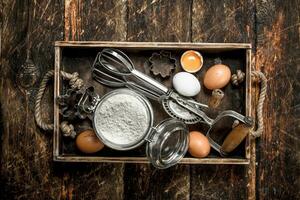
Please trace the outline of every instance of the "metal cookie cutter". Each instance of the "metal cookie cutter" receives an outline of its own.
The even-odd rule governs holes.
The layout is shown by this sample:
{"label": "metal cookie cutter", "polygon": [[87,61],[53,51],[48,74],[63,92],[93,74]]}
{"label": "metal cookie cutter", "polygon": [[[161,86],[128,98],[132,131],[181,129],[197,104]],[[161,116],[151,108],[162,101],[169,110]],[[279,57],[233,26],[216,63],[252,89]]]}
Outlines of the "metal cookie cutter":
{"label": "metal cookie cutter", "polygon": [[77,117],[81,118],[85,118],[86,117],[82,117],[77,111],[77,104],[79,100],[82,96],[85,90],[86,89],[68,89],[65,94],[58,96],[56,100],[58,105],[60,106],[60,114],[67,120],[73,120]]}
{"label": "metal cookie cutter", "polygon": [[165,51],[166,50],[161,50],[159,53],[155,52],[152,55],[149,59],[150,66],[150,70],[156,77],[156,75],[160,75],[163,78],[169,77],[173,70],[175,70],[178,64],[177,60],[173,57],[172,58],[171,52]]}

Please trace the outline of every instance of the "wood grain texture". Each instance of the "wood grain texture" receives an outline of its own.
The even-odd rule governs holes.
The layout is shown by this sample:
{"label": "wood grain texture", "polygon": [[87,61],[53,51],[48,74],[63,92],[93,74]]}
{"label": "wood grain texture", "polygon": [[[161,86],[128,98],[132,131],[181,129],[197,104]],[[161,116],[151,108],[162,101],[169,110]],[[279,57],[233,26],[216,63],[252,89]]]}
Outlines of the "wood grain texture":
{"label": "wood grain texture", "polygon": [[243,166],[212,165],[201,165],[197,166],[191,166],[191,199],[247,199],[246,192],[246,187],[247,183],[245,179],[246,168]]}
{"label": "wood grain texture", "polygon": [[[254,2],[250,1],[234,0],[236,1],[208,1],[194,0],[193,3],[192,26],[192,42],[250,42],[255,47],[254,32],[254,10],[255,6]],[[248,192],[247,188],[247,180],[246,176],[247,172],[247,168],[242,166],[202,166],[191,166],[191,199],[246,199],[249,192],[253,197],[253,192],[255,195],[255,181]],[[255,172],[250,175],[255,175]]]}
{"label": "wood grain texture", "polygon": [[95,199],[99,200],[114,199],[123,199],[123,164],[89,163],[66,163],[63,168],[59,170],[64,171],[63,180],[63,190],[62,190],[65,194],[65,199]]}
{"label": "wood grain texture", "polygon": [[[62,39],[63,24],[62,21],[63,17],[62,12],[63,5],[55,1],[36,1],[32,2],[26,1],[1,1],[2,7],[3,24],[1,33],[1,86],[0,84],[1,95],[0,99],[2,108],[1,113],[3,119],[2,147],[1,156],[1,197],[4,199],[57,199],[60,197],[61,183],[59,176],[59,171],[55,171],[55,166],[52,161],[52,155],[50,150],[52,147],[52,135],[41,131],[35,126],[33,115],[33,107],[34,95],[36,91],[36,84],[26,89],[20,87],[16,81],[16,76],[24,72],[17,72],[25,62],[27,49],[30,48],[31,58],[42,74],[53,64],[53,50],[52,41]],[[54,102],[46,96],[44,104],[50,105]],[[34,35],[29,39],[29,43],[26,43],[27,34]],[[46,117],[51,119],[51,111]],[[22,78],[19,81],[27,81]]]}
{"label": "wood grain texture", "polygon": [[189,199],[190,187],[189,165],[178,165],[164,170],[160,170],[148,165],[142,164],[126,164],[124,177],[125,191],[124,195],[125,199]]}
{"label": "wood grain texture", "polygon": [[258,195],[260,199],[298,199],[300,183],[299,180],[299,129],[299,104],[300,100],[299,91],[300,87],[299,82],[300,72],[299,59],[300,51],[299,47],[300,5],[300,0],[284,1],[274,1],[270,0],[264,1],[259,0],[257,3],[257,43],[256,66],[258,69],[260,66],[268,78],[268,90],[264,113],[266,113],[265,120],[265,130],[260,141],[258,143],[259,150],[258,157],[258,176],[257,183],[259,188]]}
{"label": "wood grain texture", "polygon": [[192,27],[192,38],[193,42],[252,42],[252,40],[254,32],[253,28],[254,24],[254,12],[255,2],[251,0],[241,1],[243,0],[226,0],[222,1],[212,0],[194,0],[193,2]]}
{"label": "wood grain texture", "polygon": [[107,1],[103,0],[97,1],[88,1],[88,2],[81,0],[66,0],[65,13],[65,40],[91,40],[110,41],[115,40],[120,41],[125,40],[126,36],[127,22],[127,6],[126,1],[119,0]]}
{"label": "wood grain texture", "polygon": [[[138,1],[128,0],[128,14],[127,41],[142,41],[153,42],[157,41],[182,42],[190,42],[191,5],[192,1]],[[190,169],[189,165],[178,165],[166,170],[159,170],[155,169],[148,164],[125,164],[124,181],[124,195],[125,199],[189,199],[190,185]]]}
{"label": "wood grain texture", "polygon": [[163,42],[190,42],[191,36],[191,9],[192,1],[190,0],[182,1],[178,0],[174,1],[169,0],[165,1],[153,0],[152,1],[148,0],[145,1],[141,0],[128,0],[128,12],[127,41],[152,42],[158,41]]}
{"label": "wood grain texture", "polygon": [[[227,0],[221,1],[213,0],[161,1],[157,0],[135,1],[131,0],[95,1],[72,0],[60,1],[54,0],[40,1],[29,1],[1,0],[0,9],[1,20],[0,37],[1,72],[0,91],[1,127],[0,132],[1,138],[0,199],[157,199],[235,199],[256,198],[252,191],[255,180],[248,183],[249,190],[247,195],[247,170],[244,166],[180,165],[165,171],[156,170],[147,164],[92,164],[78,163],[61,164],[52,162],[52,136],[36,128],[33,118],[33,103],[37,85],[35,85],[21,92],[15,80],[20,66],[25,63],[27,46],[26,37],[28,30],[34,36],[30,38],[31,56],[42,76],[53,65],[53,41],[62,40],[168,41],[217,42],[252,42],[256,55],[253,63],[256,69],[262,69],[269,79],[269,88],[265,105],[265,132],[261,139],[257,141],[257,165],[256,195],[257,199],[299,199],[299,174],[299,100],[299,23],[299,0],[282,1],[274,0]],[[43,107],[47,108],[44,117],[51,119],[53,90],[47,93]],[[28,28],[29,12],[32,18],[31,29]],[[252,160],[252,167],[256,160]]]}
{"label": "wood grain texture", "polygon": [[[66,0],[65,13],[65,40],[98,40],[102,41],[109,40],[111,41],[116,40],[121,41],[126,39],[126,2],[120,0],[106,1],[93,1],[71,0]],[[124,164],[116,164],[94,163],[89,164],[81,163],[74,164],[70,163],[67,165],[63,179],[65,184],[65,193],[69,194],[68,198],[71,199],[123,199],[123,178]]]}

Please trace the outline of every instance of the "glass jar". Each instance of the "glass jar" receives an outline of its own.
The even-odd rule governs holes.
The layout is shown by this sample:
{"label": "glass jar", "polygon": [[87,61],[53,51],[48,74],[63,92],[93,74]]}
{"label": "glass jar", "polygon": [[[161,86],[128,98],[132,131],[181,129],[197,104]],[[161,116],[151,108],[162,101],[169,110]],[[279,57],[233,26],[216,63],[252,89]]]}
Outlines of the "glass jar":
{"label": "glass jar", "polygon": [[[153,127],[153,109],[148,99],[141,94],[129,89],[116,89],[100,98],[99,96],[90,89],[86,93],[81,99],[78,106],[81,111],[88,112],[91,114],[94,129],[97,136],[105,145],[113,149],[122,151],[136,148],[146,142],[146,154],[150,162],[157,168],[163,169],[175,165],[183,158],[187,151],[188,147],[188,129],[184,122],[173,118],[167,119],[161,122],[157,125]],[[98,111],[111,99],[120,94],[128,95],[138,101],[141,106],[140,109],[146,111],[145,120],[147,124],[147,128],[145,130],[136,140],[129,143],[117,143],[108,138],[101,130],[101,123],[95,123],[96,121],[101,120],[101,112]],[[113,115],[119,115],[116,111]]]}

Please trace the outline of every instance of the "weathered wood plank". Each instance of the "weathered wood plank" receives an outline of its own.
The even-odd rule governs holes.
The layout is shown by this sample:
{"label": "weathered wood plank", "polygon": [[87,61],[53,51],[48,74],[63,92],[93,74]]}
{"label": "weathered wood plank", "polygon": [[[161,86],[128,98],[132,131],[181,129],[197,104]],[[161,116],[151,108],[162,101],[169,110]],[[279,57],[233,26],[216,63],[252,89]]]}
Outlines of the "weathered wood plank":
{"label": "weathered wood plank", "polygon": [[299,160],[299,115],[300,111],[299,106],[300,99],[299,92],[300,87],[299,80],[300,74],[299,67],[300,45],[300,36],[299,32],[300,22],[300,0],[282,1],[275,1],[271,0],[263,1],[259,0],[257,3],[257,45],[256,68],[261,68],[268,78],[268,87],[267,97],[264,110],[265,115],[265,130],[258,144],[259,149],[258,160],[258,176],[257,183],[259,188],[258,195],[260,199],[298,199],[300,194],[299,189],[300,185],[299,180],[299,173],[300,169]]}
{"label": "weathered wood plank", "polygon": [[107,1],[91,1],[89,2],[81,0],[66,0],[65,13],[65,40],[96,40],[103,41],[107,40],[110,41],[114,40],[121,41],[125,40],[126,36],[127,22],[127,6],[126,1],[119,0]]}
{"label": "weathered wood plank", "polygon": [[234,165],[236,166],[220,165],[201,165],[197,166],[191,166],[191,199],[246,199],[246,186],[247,184],[245,178],[246,171],[244,166],[240,166]]}
{"label": "weathered wood plank", "polygon": [[[109,1],[93,1],[71,0],[66,0],[65,15],[65,40],[98,40],[103,41],[108,40],[112,41],[114,40],[121,41],[126,39],[126,22],[127,10],[126,1],[117,0]],[[123,199],[123,178],[124,164],[116,164],[94,163],[87,164],[83,163],[67,163],[64,178],[66,181],[64,182],[67,193],[70,194],[69,199]]]}
{"label": "weathered wood plank", "polygon": [[139,1],[129,0],[128,3],[128,24],[127,41],[131,41],[158,42],[158,41],[163,42],[190,42],[191,36],[191,6],[192,0],[182,1],[161,1],[157,0],[149,1],[150,0],[145,1],[137,0]]}
{"label": "weathered wood plank", "polygon": [[[2,20],[3,24],[1,34],[1,81],[0,90],[1,112],[3,123],[1,161],[1,196],[5,199],[58,199],[61,195],[61,180],[59,175],[59,171],[55,172],[55,166],[52,161],[52,134],[48,134],[39,130],[36,126],[33,116],[33,104],[36,91],[36,86],[38,75],[31,72],[29,67],[25,65],[26,57],[31,58],[37,69],[43,74],[53,65],[53,40],[62,40],[63,22],[63,9],[64,5],[56,1],[10,1],[2,0]],[[51,118],[51,108],[47,106],[45,112],[46,118]],[[45,99],[46,106],[53,103],[52,99],[48,94]]]}
{"label": "weathered wood plank", "polygon": [[126,164],[124,178],[125,189],[124,190],[124,195],[125,199],[189,199],[190,190],[190,186],[189,165],[179,165],[166,169],[162,170],[156,169],[151,166],[143,164]]}
{"label": "weathered wood plank", "polygon": [[226,51],[244,49],[249,49],[251,48],[251,44],[247,43],[210,43],[198,42],[200,43],[195,42],[191,43],[192,42],[128,42],[112,41],[114,42],[108,41],[57,41],[56,40],[55,45],[61,47],[107,47],[117,48],[121,46],[130,49],[138,49],[140,50],[146,48],[151,50],[152,49],[166,49],[175,50],[179,48],[185,49],[187,50],[192,48],[194,49],[209,50],[211,51],[209,52],[222,50],[223,51],[228,50]]}
{"label": "weathered wood plank", "polygon": [[[177,42],[190,42],[191,20],[191,5],[192,1],[148,1],[138,1],[128,0],[128,14],[127,41],[133,41],[156,42],[160,41]],[[124,181],[124,195],[125,199],[189,199],[190,185],[190,165],[178,165],[166,170],[157,170],[148,164],[125,164]]]}
{"label": "weathered wood plank", "polygon": [[254,13],[255,2],[251,0],[244,1],[238,0],[211,1],[209,0],[194,0],[193,3],[192,32],[192,38],[193,42],[224,42],[252,42],[254,33],[253,29],[254,21]]}
{"label": "weathered wood plank", "polygon": [[63,190],[65,194],[66,199],[95,199],[99,200],[114,199],[123,199],[123,164],[89,163],[65,163],[63,168],[59,169],[65,172],[63,178]]}
{"label": "weathered wood plank", "polygon": [[[254,16],[255,4],[251,0],[245,1],[240,0],[230,1],[203,1],[193,0],[192,33],[192,42],[250,42],[255,47],[254,28]],[[255,195],[255,184],[252,183],[247,192],[247,168],[243,166],[193,166],[191,168],[191,199],[245,199],[248,195]],[[254,171],[249,178],[255,178],[255,168]]]}
{"label": "weathered wood plank", "polygon": [[[156,170],[146,165],[126,165],[123,179],[124,166],[101,164],[76,164],[72,163],[64,165],[52,163],[52,135],[46,136],[34,124],[32,111],[36,85],[28,88],[29,95],[24,94],[24,88],[20,91],[15,80],[18,70],[26,58],[26,38],[28,13],[32,14],[31,31],[34,35],[31,39],[31,56],[43,75],[53,64],[53,55],[52,40],[62,40],[64,32],[66,40],[119,40],[138,41],[183,41],[204,42],[248,42],[253,40],[253,27],[254,1],[193,1],[193,18],[187,19],[184,15],[191,2],[153,1],[128,1],[130,12],[128,16],[130,24],[126,25],[127,1],[96,1],[66,0],[65,11],[59,1],[15,1],[1,0],[0,55],[1,71],[0,97],[1,113],[1,165],[0,169],[2,186],[0,192],[3,199],[62,199],[84,198],[99,199],[108,197],[118,199],[123,198],[178,198],[187,199],[191,189],[191,199],[240,199],[246,197],[246,181],[243,177],[246,173],[244,166],[191,166],[191,172],[184,164],[165,171]],[[262,68],[268,77],[270,88],[267,97],[265,112],[267,116],[265,120],[266,126],[264,135],[259,142],[257,193],[260,199],[296,199],[299,195],[299,182],[298,178],[299,164],[299,135],[299,108],[298,104],[299,78],[299,0],[284,1],[258,0],[256,8],[257,12],[257,42],[256,70]],[[50,91],[44,102],[48,113],[45,117],[51,118],[52,106]],[[186,26],[187,22],[193,26],[193,32]],[[64,31],[63,26],[63,12],[66,17]],[[191,180],[185,175],[191,173]],[[71,5],[66,3],[76,2]]]}

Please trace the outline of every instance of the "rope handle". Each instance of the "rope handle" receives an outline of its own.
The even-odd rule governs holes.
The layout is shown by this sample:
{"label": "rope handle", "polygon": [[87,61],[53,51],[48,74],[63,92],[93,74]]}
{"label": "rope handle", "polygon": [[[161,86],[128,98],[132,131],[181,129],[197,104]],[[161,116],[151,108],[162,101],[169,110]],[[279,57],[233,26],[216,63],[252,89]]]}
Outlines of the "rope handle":
{"label": "rope handle", "polygon": [[[36,97],[35,108],[35,118],[37,125],[41,128],[46,131],[53,130],[55,125],[51,123],[51,124],[47,123],[42,119],[41,114],[41,101],[44,95],[44,93],[46,89],[48,81],[53,78],[54,74],[54,70],[49,70],[44,76],[42,80]],[[71,74],[60,70],[60,74],[63,78],[64,79],[69,81],[69,85],[70,85],[72,89],[78,89],[82,88],[84,84],[83,80],[79,78],[79,73],[75,72]],[[60,125],[61,130],[65,136],[68,136],[75,137],[76,134],[74,130],[74,126],[72,124],[68,124],[66,121],[62,121]]]}
{"label": "rope handle", "polygon": [[254,131],[253,129],[250,133],[254,138],[260,137],[264,129],[263,118],[263,106],[267,90],[267,79],[263,73],[258,71],[252,71],[251,74],[252,77],[256,80],[261,83],[260,88],[260,93],[258,102],[257,107],[257,129]]}

